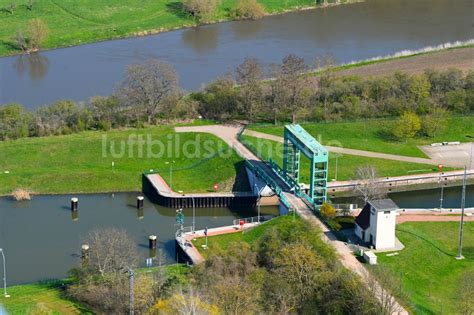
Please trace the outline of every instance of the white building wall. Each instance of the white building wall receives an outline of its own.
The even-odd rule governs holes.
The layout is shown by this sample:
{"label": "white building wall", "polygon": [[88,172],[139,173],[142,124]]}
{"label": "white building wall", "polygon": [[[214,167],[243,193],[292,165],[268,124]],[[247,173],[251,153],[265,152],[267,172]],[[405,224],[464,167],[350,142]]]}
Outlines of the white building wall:
{"label": "white building wall", "polygon": [[389,213],[379,212],[376,213],[375,220],[376,224],[374,228],[374,234],[376,235],[374,243],[376,249],[380,249],[391,248],[395,246],[395,237],[396,215],[396,211],[390,211]]}

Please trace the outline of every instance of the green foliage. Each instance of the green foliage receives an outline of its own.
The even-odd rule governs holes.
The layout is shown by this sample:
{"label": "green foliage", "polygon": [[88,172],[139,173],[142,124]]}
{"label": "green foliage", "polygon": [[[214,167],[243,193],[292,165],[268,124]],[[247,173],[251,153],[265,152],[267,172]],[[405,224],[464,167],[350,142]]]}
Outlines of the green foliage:
{"label": "green foliage", "polygon": [[183,4],[184,10],[199,21],[206,23],[210,22],[215,15],[217,9],[220,4],[220,0],[185,0]]}
{"label": "green foliage", "polygon": [[419,116],[412,112],[404,112],[398,121],[396,126],[393,131],[394,136],[398,139],[407,142],[409,138],[414,138],[421,129],[421,122]]}
{"label": "green foliage", "polygon": [[450,113],[446,110],[441,108],[434,108],[429,114],[422,116],[421,121],[421,131],[423,135],[430,137],[434,137],[438,135],[443,133],[448,127],[448,122],[450,117]]}
{"label": "green foliage", "polygon": [[327,220],[329,220],[335,217],[336,213],[336,209],[330,204],[329,203],[325,203],[321,206],[320,210],[320,214]]}
{"label": "green foliage", "polygon": [[235,7],[231,11],[231,16],[240,19],[250,19],[255,20],[261,18],[265,15],[265,8],[256,0],[237,0]]}

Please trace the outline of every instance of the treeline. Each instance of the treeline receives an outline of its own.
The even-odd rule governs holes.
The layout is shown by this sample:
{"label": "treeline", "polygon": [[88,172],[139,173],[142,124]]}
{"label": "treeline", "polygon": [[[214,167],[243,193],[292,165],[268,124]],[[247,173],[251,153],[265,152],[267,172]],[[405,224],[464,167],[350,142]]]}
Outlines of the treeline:
{"label": "treeline", "polygon": [[[191,268],[185,277],[163,273],[135,272],[135,312],[142,314],[328,314],[391,314],[397,312],[390,294],[377,288],[374,283],[363,283],[359,278],[342,267],[329,247],[309,225],[300,219],[288,217],[278,218],[279,222],[258,236],[251,244],[244,242],[231,242],[226,250],[213,247],[205,262]],[[128,298],[128,280],[123,271],[125,266],[135,266],[136,262],[133,243],[127,237],[125,232],[114,229],[93,231],[87,240],[90,247],[89,259],[72,272],[73,284],[66,289],[68,296],[88,306],[94,313],[115,314],[126,313],[129,307]],[[395,290],[400,284],[388,276],[390,289]],[[376,295],[384,299],[384,305],[379,304]],[[110,235],[116,236],[110,242]]]}
{"label": "treeline", "polygon": [[[124,79],[111,96],[103,97],[94,97],[87,102],[79,104],[70,100],[61,100],[32,112],[24,110],[19,104],[10,104],[0,107],[0,140],[74,133],[85,130],[105,130],[122,127],[139,127],[156,124],[163,121],[203,118],[224,121],[239,119],[251,122],[306,121],[330,121],[401,116],[407,114],[431,116],[431,120],[453,113],[474,113],[474,72],[464,73],[456,68],[441,72],[430,70],[418,75],[400,73],[378,78],[364,78],[357,76],[338,76],[330,60],[320,61],[319,74],[314,76],[308,74],[309,68],[303,59],[294,55],[288,55],[278,64],[271,65],[269,75],[272,79],[264,80],[264,71],[256,59],[248,58],[231,73],[208,84],[202,91],[186,94],[179,86],[178,76],[172,66],[153,59],[144,63],[129,66]],[[405,139],[406,133],[400,132],[401,137]],[[432,131],[422,132],[429,135]]]}

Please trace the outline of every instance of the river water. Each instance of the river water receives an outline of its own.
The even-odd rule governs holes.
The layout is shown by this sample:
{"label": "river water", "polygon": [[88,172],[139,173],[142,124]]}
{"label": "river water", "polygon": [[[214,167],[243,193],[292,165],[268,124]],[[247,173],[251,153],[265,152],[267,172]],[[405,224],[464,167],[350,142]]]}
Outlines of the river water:
{"label": "river water", "polygon": [[[145,199],[143,212],[139,212],[135,207],[137,193],[117,193],[112,195],[108,194],[79,195],[78,218],[73,218],[70,208],[70,196],[65,195],[49,196],[34,196],[31,201],[16,202],[8,198],[0,198],[0,245],[6,254],[7,278],[9,285],[24,283],[54,278],[62,278],[66,276],[69,269],[80,264],[80,247],[90,231],[110,227],[124,229],[136,243],[140,254],[140,262],[143,267],[149,254],[148,243],[148,236],[153,234],[158,236],[158,248],[164,251],[164,263],[173,263],[176,258],[174,236],[177,229],[175,225],[175,209],[160,207]],[[227,208],[215,208],[205,209],[197,208],[196,213],[196,229],[208,228],[231,225],[234,218],[255,216],[253,209],[232,210]],[[192,226],[192,209],[184,209],[185,219],[184,226]],[[262,214],[278,215],[277,207],[261,207]]]}
{"label": "river water", "polygon": [[237,21],[174,31],[152,36],[110,41],[44,52],[27,56],[0,58],[0,104],[18,101],[30,109],[63,98],[85,100],[92,96],[110,94],[123,75],[127,65],[154,57],[172,64],[180,75],[181,85],[188,90],[199,89],[206,83],[234,68],[247,56],[257,57],[264,65],[279,62],[286,54],[293,53],[304,57],[311,66],[317,56],[330,54],[340,63],[388,55],[404,50],[413,50],[449,42],[468,40],[474,38],[474,1],[470,0],[369,0],[365,2],[268,17],[257,21]]}

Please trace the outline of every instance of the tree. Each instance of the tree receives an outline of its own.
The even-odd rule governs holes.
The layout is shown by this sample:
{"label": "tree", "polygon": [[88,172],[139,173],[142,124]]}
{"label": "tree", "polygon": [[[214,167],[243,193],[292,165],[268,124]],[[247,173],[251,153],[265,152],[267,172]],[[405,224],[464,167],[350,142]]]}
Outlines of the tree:
{"label": "tree", "polygon": [[448,111],[440,107],[436,107],[428,114],[423,116],[421,120],[421,130],[423,134],[429,137],[434,137],[439,134],[446,130],[448,124],[448,120],[450,115]]}
{"label": "tree", "polygon": [[214,16],[217,9],[220,4],[220,0],[185,0],[183,6],[186,12],[190,14],[201,22],[207,23],[211,21]]}
{"label": "tree", "polygon": [[190,97],[199,102],[199,108],[198,110],[200,115],[207,119],[214,119],[222,121],[225,121],[235,117],[237,106],[238,108],[237,97],[237,92],[235,88],[235,82],[231,76],[228,75],[217,79],[206,86],[204,92],[193,93]]}
{"label": "tree", "polygon": [[126,231],[115,228],[108,228],[104,229],[100,229],[90,232],[84,243],[89,244],[90,250],[88,267],[87,269],[94,274],[98,274],[103,278],[112,275],[117,275],[123,273],[124,268],[128,267],[133,268],[137,265],[138,259],[138,255],[135,242],[130,238]]}
{"label": "tree", "polygon": [[328,203],[325,203],[321,206],[320,211],[321,215],[326,219],[330,219],[334,218],[336,214],[336,210],[332,205]]}
{"label": "tree", "polygon": [[28,0],[27,5],[27,9],[30,11],[33,9],[34,1],[35,0]]}
{"label": "tree", "polygon": [[411,112],[404,112],[397,122],[393,130],[393,135],[400,140],[405,140],[406,143],[409,139],[415,137],[418,132],[421,128],[421,122],[419,117],[415,113]]}
{"label": "tree", "polygon": [[17,6],[16,3],[13,2],[11,3],[5,7],[5,10],[11,14],[12,15],[14,14],[14,10],[15,11]]}
{"label": "tree", "polygon": [[49,29],[46,23],[40,19],[39,18],[35,18],[35,19],[30,20],[28,24],[28,41],[30,50],[34,51],[40,49],[45,39],[48,37],[49,33]]}
{"label": "tree", "polygon": [[231,11],[231,15],[236,18],[243,19],[250,19],[255,20],[261,18],[265,15],[265,10],[263,6],[256,0],[239,0]]}
{"label": "tree", "polygon": [[263,75],[258,60],[254,58],[246,58],[243,63],[238,66],[235,71],[236,81],[239,85],[240,101],[243,111],[248,118],[250,122],[253,122],[255,109],[261,101],[263,93],[261,81]]}
{"label": "tree", "polygon": [[156,303],[153,309],[157,311],[160,314],[172,315],[177,314],[192,314],[213,315],[217,315],[221,313],[218,307],[206,301],[202,294],[192,287],[185,288],[179,287],[172,295],[171,297],[165,300],[161,300]]}
{"label": "tree", "polygon": [[17,47],[23,52],[27,52],[28,50],[28,43],[27,39],[24,34],[22,30],[18,29],[16,32],[14,37],[13,38],[14,42],[15,42]]}
{"label": "tree", "polygon": [[151,124],[155,120],[161,106],[167,98],[175,96],[179,92],[178,77],[174,69],[169,65],[154,59],[150,59],[142,64],[135,64],[128,67],[126,75],[119,88],[116,92],[116,96],[121,100],[124,105],[136,109],[142,109],[147,118],[148,123]]}
{"label": "tree", "polygon": [[280,111],[284,105],[285,93],[285,89],[281,74],[281,66],[276,64],[271,64],[271,74],[273,78],[270,82],[270,92],[266,99],[267,100],[267,104],[271,111],[273,115],[274,126],[277,124],[277,118]]}
{"label": "tree", "polygon": [[292,123],[296,122],[296,115],[298,111],[304,103],[304,89],[307,83],[303,75],[307,70],[304,59],[296,56],[297,55],[290,54],[284,58],[281,67],[281,77],[279,78],[283,83],[286,90],[286,96],[287,104],[290,109],[292,117]]}
{"label": "tree", "polygon": [[365,166],[359,167],[356,170],[356,177],[358,180],[358,182],[354,189],[355,189],[356,193],[360,194],[363,198],[365,203],[370,200],[374,200],[379,199],[384,195],[385,195],[385,191],[381,185],[377,183],[377,172],[375,167],[369,165]]}

